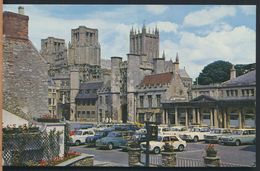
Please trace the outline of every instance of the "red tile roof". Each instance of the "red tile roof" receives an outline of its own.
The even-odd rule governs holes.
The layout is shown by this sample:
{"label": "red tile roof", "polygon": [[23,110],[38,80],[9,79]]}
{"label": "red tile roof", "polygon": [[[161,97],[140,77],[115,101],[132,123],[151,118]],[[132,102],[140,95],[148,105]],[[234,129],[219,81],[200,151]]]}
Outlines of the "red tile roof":
{"label": "red tile roof", "polygon": [[173,73],[171,72],[167,72],[169,73],[164,73],[152,75],[145,76],[140,85],[144,86],[145,85],[150,85],[163,84],[170,83],[172,79],[173,75]]}

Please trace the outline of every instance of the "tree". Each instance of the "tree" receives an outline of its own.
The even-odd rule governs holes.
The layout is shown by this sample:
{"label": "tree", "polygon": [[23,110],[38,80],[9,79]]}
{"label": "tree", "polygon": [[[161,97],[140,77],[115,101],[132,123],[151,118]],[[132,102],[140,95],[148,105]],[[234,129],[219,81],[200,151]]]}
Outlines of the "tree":
{"label": "tree", "polygon": [[220,83],[229,80],[230,76],[230,70],[232,66],[233,65],[229,62],[219,60],[209,64],[205,67],[204,68],[197,79],[198,79],[198,84],[202,85],[206,85],[214,83]]}
{"label": "tree", "polygon": [[[218,60],[205,66],[201,73],[200,72],[199,77],[197,77],[195,83],[194,81],[195,86],[197,84],[197,80],[198,78],[198,84],[201,85],[206,85],[214,83],[219,83],[224,82],[230,79],[230,69],[232,68],[232,64],[231,63],[226,61]],[[251,64],[239,64],[235,65],[236,73],[236,75],[237,77],[253,70],[255,70],[256,66],[255,62]]]}

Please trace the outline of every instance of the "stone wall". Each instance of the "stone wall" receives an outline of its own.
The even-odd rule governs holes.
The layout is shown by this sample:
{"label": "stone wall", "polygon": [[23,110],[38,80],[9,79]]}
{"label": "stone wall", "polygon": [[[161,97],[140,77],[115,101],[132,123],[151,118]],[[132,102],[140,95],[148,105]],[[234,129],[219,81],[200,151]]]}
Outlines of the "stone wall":
{"label": "stone wall", "polygon": [[81,154],[80,156],[73,158],[57,165],[55,166],[80,166],[84,167],[89,166],[93,166],[94,164],[94,157],[93,155]]}
{"label": "stone wall", "polygon": [[47,82],[48,78],[46,61],[41,57],[31,41],[27,39],[28,37],[28,23],[29,17],[27,16],[14,13],[10,12],[4,12],[4,29],[3,50],[3,81],[4,109],[15,114],[21,114],[23,118],[27,118],[36,117],[40,115],[48,113],[48,87]]}

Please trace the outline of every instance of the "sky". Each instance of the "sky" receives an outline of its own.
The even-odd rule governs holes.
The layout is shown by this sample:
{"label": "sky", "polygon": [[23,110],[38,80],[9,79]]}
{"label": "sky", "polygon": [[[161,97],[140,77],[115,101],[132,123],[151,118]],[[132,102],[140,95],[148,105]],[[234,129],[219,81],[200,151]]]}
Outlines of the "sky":
{"label": "sky", "polygon": [[[256,6],[242,5],[143,5],[22,5],[25,9],[25,15],[29,15],[29,37],[38,50],[40,50],[41,44],[41,40],[50,37],[65,39],[67,45],[71,39],[71,30],[83,26],[91,28],[97,28],[99,32],[99,41],[101,45],[101,59],[109,59],[113,56],[121,56],[125,61],[129,52],[129,34],[132,27],[136,30],[141,30],[144,23],[151,32],[157,25],[160,33],[160,58],[165,50],[166,60],[175,60],[176,53],[178,53],[180,64],[180,68],[185,68],[190,76],[195,79],[206,65],[217,60],[229,61],[233,64],[243,64],[254,63],[256,59]],[[4,11],[8,11],[17,12],[19,5],[4,5]]]}

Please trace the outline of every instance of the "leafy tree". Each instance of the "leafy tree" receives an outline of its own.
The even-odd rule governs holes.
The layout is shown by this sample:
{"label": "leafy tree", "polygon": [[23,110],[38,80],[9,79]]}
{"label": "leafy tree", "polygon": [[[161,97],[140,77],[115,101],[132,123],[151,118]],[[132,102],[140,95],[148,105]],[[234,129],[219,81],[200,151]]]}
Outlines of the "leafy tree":
{"label": "leafy tree", "polygon": [[219,60],[209,64],[205,67],[199,75],[198,79],[198,83],[201,85],[206,85],[214,83],[218,83],[223,82],[228,80],[230,76],[230,70],[232,66],[233,65],[229,62]]}
{"label": "leafy tree", "polygon": [[[205,66],[201,73],[199,75],[194,82],[195,86],[197,83],[197,78],[198,80],[198,84],[201,85],[206,85],[214,83],[220,83],[226,81],[230,79],[230,69],[232,68],[232,64],[231,63],[226,61],[218,60]],[[255,69],[256,68],[256,64],[254,63],[250,64],[241,64],[235,65],[236,73],[236,75],[237,77]]]}

